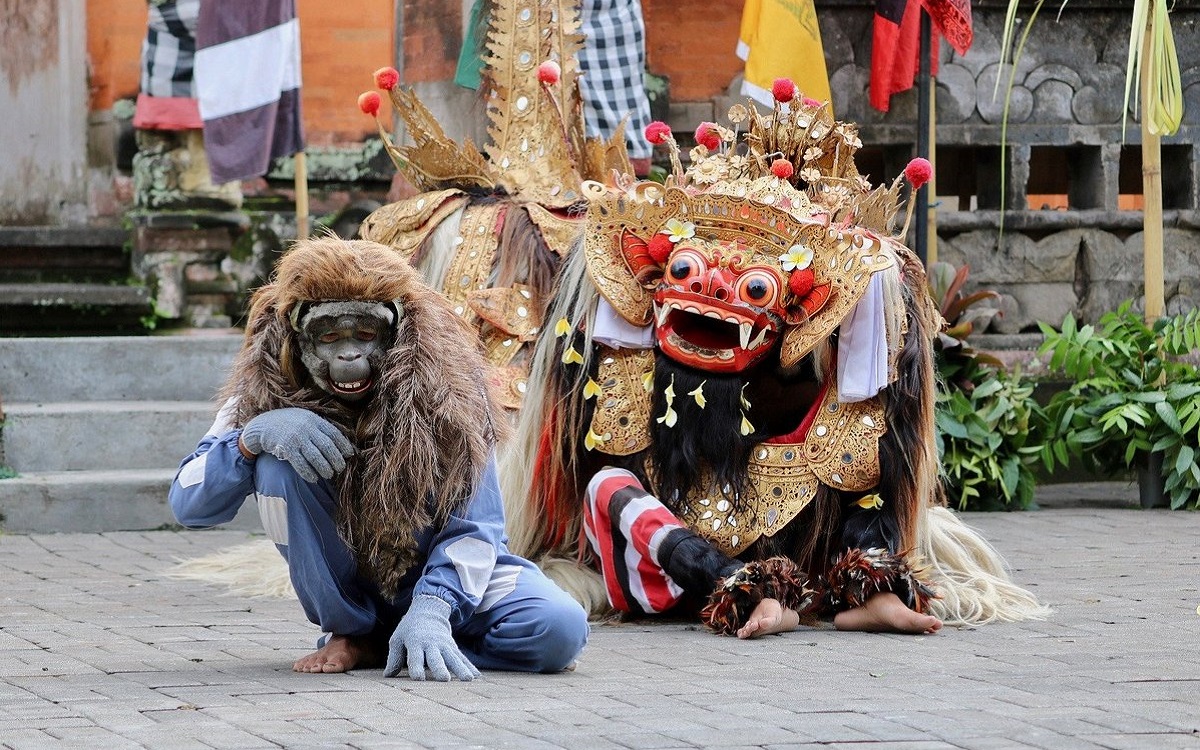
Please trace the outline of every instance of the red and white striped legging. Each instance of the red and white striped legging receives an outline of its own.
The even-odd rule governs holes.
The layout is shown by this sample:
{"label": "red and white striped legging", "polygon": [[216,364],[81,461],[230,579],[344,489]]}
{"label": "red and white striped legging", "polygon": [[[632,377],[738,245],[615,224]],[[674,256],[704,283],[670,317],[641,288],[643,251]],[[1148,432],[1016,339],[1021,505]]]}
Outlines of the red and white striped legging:
{"label": "red and white striped legging", "polygon": [[684,594],[684,589],[671,578],[659,562],[659,554],[664,545],[683,537],[694,536],[663,504],[645,490],[633,474],[623,469],[607,468],[596,474],[588,484],[584,518],[584,529],[590,543],[600,560],[609,602],[618,611],[638,613],[660,613],[674,606]]}

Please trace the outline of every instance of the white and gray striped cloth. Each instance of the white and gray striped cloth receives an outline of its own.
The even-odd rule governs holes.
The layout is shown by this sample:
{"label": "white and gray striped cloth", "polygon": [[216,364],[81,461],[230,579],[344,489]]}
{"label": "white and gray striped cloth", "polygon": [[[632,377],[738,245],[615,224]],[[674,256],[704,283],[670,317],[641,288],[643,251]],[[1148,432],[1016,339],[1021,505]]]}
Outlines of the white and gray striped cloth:
{"label": "white and gray striped cloth", "polygon": [[645,140],[644,130],[650,121],[650,108],[644,83],[645,63],[645,29],[640,0],[583,0],[580,11],[582,30],[587,38],[578,56],[579,67],[583,73],[580,84],[588,137],[610,137],[623,119],[630,116],[626,129],[627,148],[630,158],[645,158],[652,154],[652,146]]}
{"label": "white and gray striped cloth", "polygon": [[273,158],[294,154],[304,148],[300,101],[301,74],[299,21],[296,16],[295,0],[202,0],[196,32],[195,88],[204,125],[205,147],[214,184],[265,175]]}

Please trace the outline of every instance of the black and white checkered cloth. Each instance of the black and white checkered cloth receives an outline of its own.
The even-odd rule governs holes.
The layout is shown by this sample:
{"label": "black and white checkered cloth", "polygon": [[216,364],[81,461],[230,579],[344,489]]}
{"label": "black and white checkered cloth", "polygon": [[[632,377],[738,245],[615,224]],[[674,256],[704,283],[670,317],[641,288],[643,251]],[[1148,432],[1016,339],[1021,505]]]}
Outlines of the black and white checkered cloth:
{"label": "black and white checkered cloth", "polygon": [[588,136],[610,137],[624,117],[631,115],[626,130],[627,147],[630,158],[643,158],[651,156],[652,146],[646,141],[643,132],[651,117],[644,83],[645,61],[645,29],[640,0],[583,0],[581,7],[582,31],[587,38],[577,60],[582,71],[581,90]]}
{"label": "black and white checkered cloth", "polygon": [[193,68],[196,45],[195,34],[201,0],[166,0],[166,2],[150,2],[147,34],[143,43],[141,64],[141,93],[157,97],[193,97]]}

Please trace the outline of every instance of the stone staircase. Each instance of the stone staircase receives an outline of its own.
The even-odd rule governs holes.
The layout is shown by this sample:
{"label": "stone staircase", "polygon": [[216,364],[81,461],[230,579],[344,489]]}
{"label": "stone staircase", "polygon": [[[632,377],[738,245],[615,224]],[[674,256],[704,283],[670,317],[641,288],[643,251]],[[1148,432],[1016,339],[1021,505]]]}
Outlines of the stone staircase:
{"label": "stone staircase", "polygon": [[[0,387],[4,416],[0,433],[0,465],[17,473],[16,477],[0,479],[0,529],[6,532],[91,532],[156,528],[175,523],[165,496],[180,460],[192,451],[215,417],[214,397],[241,342],[240,331],[195,331],[167,336],[44,337],[0,338]],[[258,520],[250,503],[234,523],[239,528],[253,528]]]}
{"label": "stone staircase", "polygon": [[132,281],[128,245],[130,233],[121,227],[0,227],[0,336],[29,335],[92,335],[145,333],[143,321],[154,311],[151,295],[146,286]]}

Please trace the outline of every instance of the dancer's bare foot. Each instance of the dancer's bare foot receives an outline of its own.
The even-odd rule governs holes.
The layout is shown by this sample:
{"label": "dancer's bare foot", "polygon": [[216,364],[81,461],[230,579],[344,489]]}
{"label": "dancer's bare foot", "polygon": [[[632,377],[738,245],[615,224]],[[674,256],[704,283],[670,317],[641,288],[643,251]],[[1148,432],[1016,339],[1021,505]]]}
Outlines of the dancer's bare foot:
{"label": "dancer's bare foot", "polygon": [[771,598],[765,598],[759,602],[743,626],[736,632],[739,639],[748,639],[770,634],[795,630],[799,624],[799,616],[794,610],[783,607],[778,600]]}
{"label": "dancer's bare foot", "polygon": [[934,616],[921,614],[907,607],[894,593],[882,592],[874,595],[862,606],[838,613],[834,619],[834,627],[840,630],[875,632],[890,632],[920,634],[934,634],[942,628],[942,622]]}
{"label": "dancer's bare foot", "polygon": [[352,670],[356,667],[382,666],[382,655],[378,648],[374,646],[368,638],[360,636],[352,636],[332,635],[320,649],[296,661],[293,666],[293,671],[308,673],[340,673]]}

